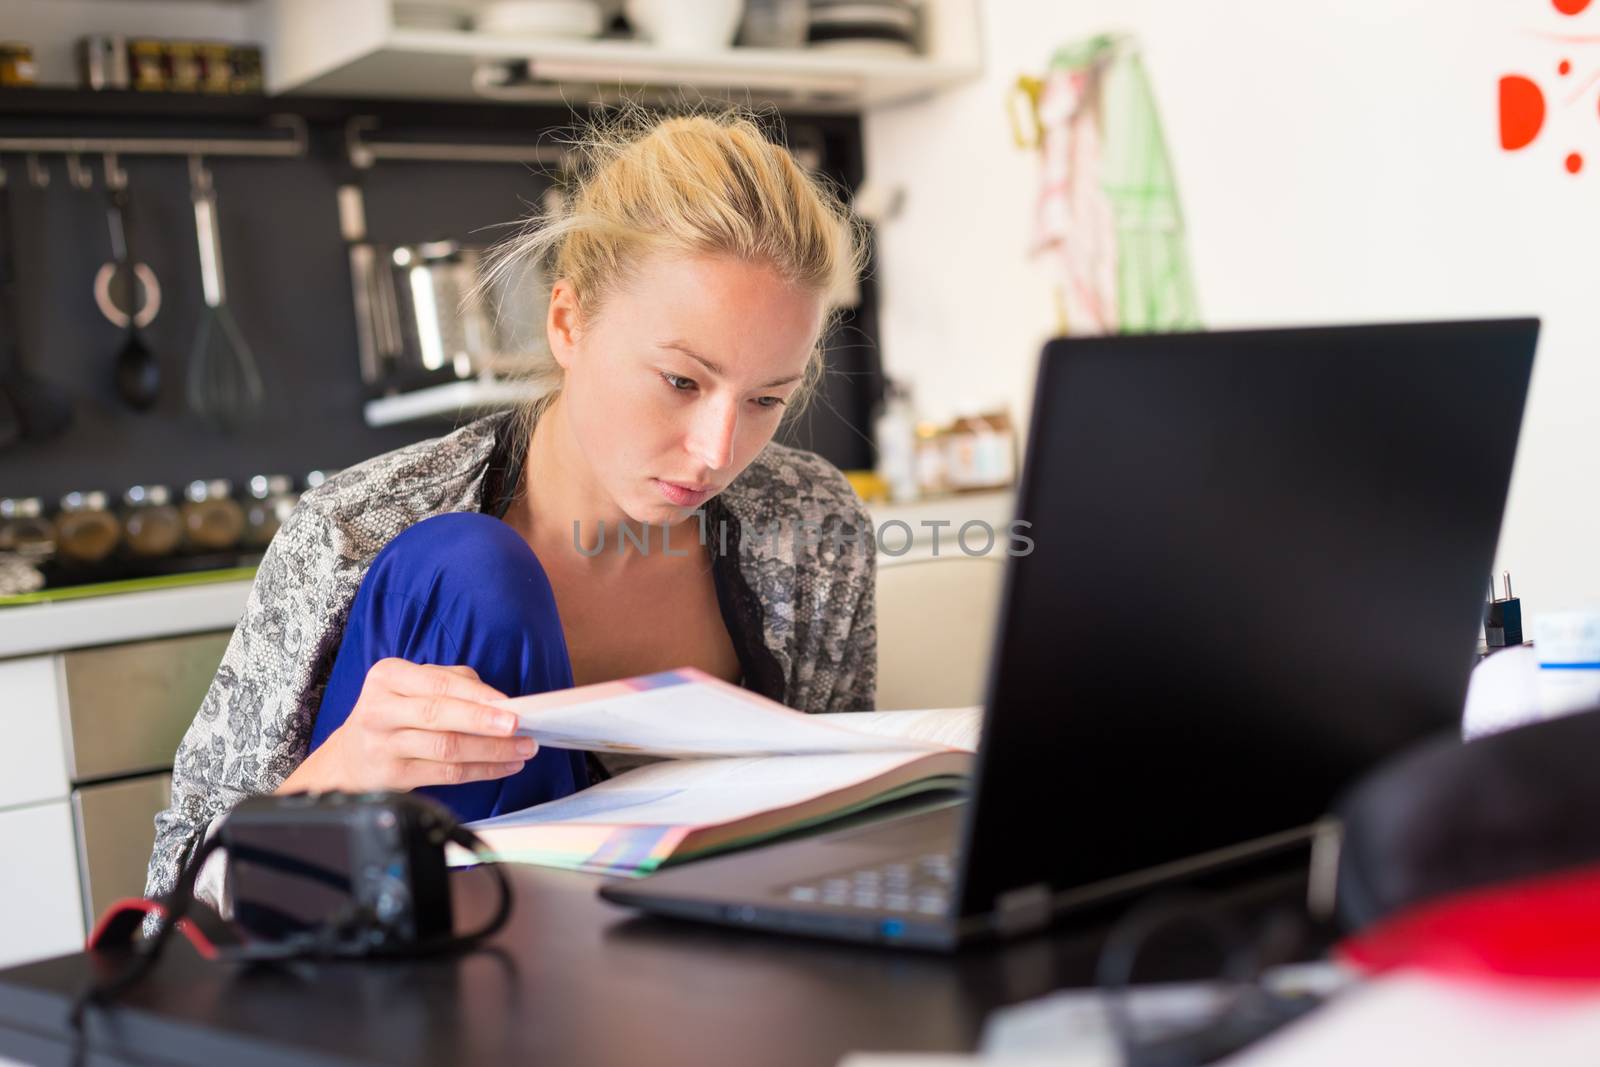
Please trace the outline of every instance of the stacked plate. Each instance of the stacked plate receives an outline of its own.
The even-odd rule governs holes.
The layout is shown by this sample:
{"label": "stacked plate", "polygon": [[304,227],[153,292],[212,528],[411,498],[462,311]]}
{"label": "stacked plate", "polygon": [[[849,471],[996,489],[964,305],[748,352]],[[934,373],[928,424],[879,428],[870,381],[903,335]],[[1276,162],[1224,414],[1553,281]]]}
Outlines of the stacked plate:
{"label": "stacked plate", "polygon": [[478,32],[506,36],[577,39],[596,37],[603,28],[603,6],[595,0],[485,0],[478,9],[473,25]]}
{"label": "stacked plate", "polygon": [[808,48],[864,55],[910,55],[916,53],[917,8],[910,0],[810,0],[808,39]]}

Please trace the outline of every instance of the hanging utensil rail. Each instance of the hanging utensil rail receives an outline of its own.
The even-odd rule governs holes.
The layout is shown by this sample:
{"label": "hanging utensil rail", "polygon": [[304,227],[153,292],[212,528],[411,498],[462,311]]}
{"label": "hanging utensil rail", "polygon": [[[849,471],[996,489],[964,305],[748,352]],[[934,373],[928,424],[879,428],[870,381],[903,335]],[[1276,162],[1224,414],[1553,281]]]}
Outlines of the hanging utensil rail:
{"label": "hanging utensil rail", "polygon": [[565,166],[570,158],[567,150],[546,145],[480,144],[462,142],[438,143],[393,141],[383,142],[364,139],[363,132],[377,128],[377,120],[369,116],[358,116],[349,120],[346,126],[346,149],[351,165],[364,171],[380,161],[549,164]]}
{"label": "hanging utensil rail", "polygon": [[97,155],[115,158],[121,156],[250,157],[296,158],[305,156],[309,148],[306,121],[298,115],[280,114],[269,117],[269,124],[286,130],[290,136],[269,138],[61,137],[0,137],[0,153],[58,154],[70,157]]}

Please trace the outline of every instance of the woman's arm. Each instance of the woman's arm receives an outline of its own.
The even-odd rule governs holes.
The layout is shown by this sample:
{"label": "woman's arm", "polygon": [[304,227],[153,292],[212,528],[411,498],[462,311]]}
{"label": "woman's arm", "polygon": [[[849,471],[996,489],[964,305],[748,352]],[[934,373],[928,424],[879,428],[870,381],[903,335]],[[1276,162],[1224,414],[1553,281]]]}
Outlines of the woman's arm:
{"label": "woman's arm", "polygon": [[875,710],[878,660],[876,614],[877,549],[872,515],[841,473],[832,470],[832,478],[824,484],[833,491],[826,505],[828,516],[823,521],[824,529],[837,528],[837,535],[824,535],[823,556],[814,561],[828,577],[820,608],[825,643],[834,667],[833,685],[827,691],[826,706],[814,710],[836,712]]}
{"label": "woman's arm", "polygon": [[271,792],[305,758],[317,694],[314,682],[319,661],[330,654],[342,613],[349,605],[335,574],[336,554],[321,517],[302,503],[285,522],[262,559],[242,617],[231,638],[217,672],[174,757],[171,805],[155,818],[155,841],[147,875],[146,896],[162,895],[174,886],[181,866],[212,822],[250,795]]}
{"label": "woman's arm", "polygon": [[[285,524],[262,561],[245,610],[211,686],[175,757],[171,806],[157,817],[155,846],[147,875],[147,896],[167,892],[201,837],[246,796],[275,792],[405,790],[424,785],[457,784],[516,773],[538,748],[530,739],[514,737],[516,716],[488,705],[505,697],[465,666],[416,664],[393,658],[379,661],[367,672],[359,698],[347,718],[308,759],[313,723],[365,567],[342,555],[325,519],[302,504]],[[208,865],[197,887],[202,897],[220,908],[226,903],[220,854]]]}
{"label": "woman's arm", "polygon": [[829,703],[829,711],[866,711],[875,709],[878,659],[876,616],[876,549],[869,543],[860,554],[852,559],[851,579],[859,581],[849,632],[837,670],[835,684]]}

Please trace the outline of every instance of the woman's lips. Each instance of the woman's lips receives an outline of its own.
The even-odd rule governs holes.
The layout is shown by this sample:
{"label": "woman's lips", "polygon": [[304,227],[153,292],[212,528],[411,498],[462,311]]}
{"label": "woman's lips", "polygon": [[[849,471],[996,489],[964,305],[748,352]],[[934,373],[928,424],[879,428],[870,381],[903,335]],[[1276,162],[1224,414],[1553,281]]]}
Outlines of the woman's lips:
{"label": "woman's lips", "polygon": [[652,479],[664,496],[676,506],[692,506],[702,502],[712,494],[712,488],[696,489],[658,479]]}

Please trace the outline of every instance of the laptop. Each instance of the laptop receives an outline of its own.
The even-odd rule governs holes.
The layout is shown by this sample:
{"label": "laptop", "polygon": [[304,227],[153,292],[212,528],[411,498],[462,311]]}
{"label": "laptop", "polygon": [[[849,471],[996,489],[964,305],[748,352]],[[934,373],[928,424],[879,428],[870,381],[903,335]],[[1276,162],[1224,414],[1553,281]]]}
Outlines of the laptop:
{"label": "laptop", "polygon": [[1055,339],[1041,353],[1030,433],[1015,505],[1033,550],[1010,557],[992,639],[982,736],[970,791],[964,802],[698,862],[599,890],[605,899],[654,914],[825,937],[942,949],[1042,928],[1068,909],[1305,842],[1340,790],[1390,754],[1459,724],[1531,372],[1539,321],[1524,319]]}

